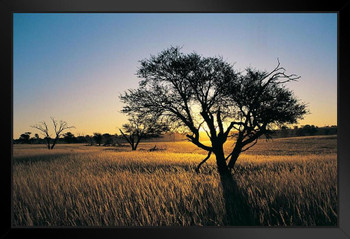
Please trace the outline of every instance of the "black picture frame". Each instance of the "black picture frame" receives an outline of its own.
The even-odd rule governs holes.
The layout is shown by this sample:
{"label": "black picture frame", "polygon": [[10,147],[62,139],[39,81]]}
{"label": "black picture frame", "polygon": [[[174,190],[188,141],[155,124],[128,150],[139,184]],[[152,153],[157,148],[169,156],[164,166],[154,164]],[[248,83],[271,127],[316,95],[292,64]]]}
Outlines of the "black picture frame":
{"label": "black picture frame", "polygon": [[[1,145],[8,150],[3,152],[1,171],[2,201],[2,217],[7,217],[1,228],[0,237],[5,238],[95,238],[185,238],[267,238],[271,239],[278,238],[316,238],[320,239],[327,238],[350,238],[350,142],[349,137],[350,133],[349,98],[350,85],[347,75],[347,66],[349,66],[349,44],[348,44],[350,1],[334,1],[330,2],[322,1],[318,2],[302,0],[288,1],[280,1],[274,0],[264,1],[194,0],[167,1],[155,0],[148,1],[136,0],[123,1],[101,0],[97,1],[87,0],[59,0],[55,1],[41,0],[0,0],[1,16],[0,22],[3,42],[1,53],[3,60],[1,65],[3,76],[1,81],[3,85],[1,89],[3,122],[3,130],[6,135],[6,139]],[[13,100],[12,75],[12,23],[13,13],[19,12],[39,13],[44,12],[186,12],[193,13],[197,12],[234,13],[287,12],[332,12],[338,14],[338,134],[338,173],[339,215],[337,227],[303,227],[291,228],[275,227],[271,228],[267,227],[203,227],[176,228],[172,227],[148,228],[43,228],[14,228],[11,223],[11,192],[12,119]]]}

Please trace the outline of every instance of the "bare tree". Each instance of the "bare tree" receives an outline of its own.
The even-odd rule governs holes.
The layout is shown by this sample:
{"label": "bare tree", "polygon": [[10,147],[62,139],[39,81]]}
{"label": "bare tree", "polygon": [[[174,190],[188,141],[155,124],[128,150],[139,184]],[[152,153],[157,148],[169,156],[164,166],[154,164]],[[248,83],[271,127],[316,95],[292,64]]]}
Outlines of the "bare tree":
{"label": "bare tree", "polygon": [[[233,202],[237,193],[237,185],[232,175],[232,170],[240,154],[255,145],[258,139],[264,135],[269,137],[272,130],[278,125],[296,123],[306,112],[306,106],[294,97],[292,92],[285,87],[285,83],[296,80],[298,76],[285,74],[285,69],[278,63],[277,67],[270,72],[260,71],[250,68],[241,73],[235,72],[232,65],[227,63],[221,57],[203,57],[195,53],[185,55],[176,47],[171,47],[158,55],[142,60],[137,75],[142,79],[139,84],[139,88],[129,90],[120,96],[125,105],[123,109],[124,113],[132,114],[136,113],[143,116],[151,116],[168,122],[170,127],[187,131],[187,139],[200,148],[208,152],[208,155],[197,168],[198,172],[200,166],[210,157],[211,153],[215,154],[217,167],[219,173],[224,196],[228,223],[234,222],[234,215],[240,208],[233,208]],[[229,137],[235,138],[235,143],[227,156],[224,151],[224,145]],[[210,139],[210,145],[205,144],[200,137],[200,130],[205,131]]]}
{"label": "bare tree", "polygon": [[51,143],[51,139],[52,139],[50,135],[48,126],[46,122],[44,121],[43,121],[38,124],[31,126],[31,127],[39,130],[45,137],[48,149],[53,149],[55,146],[59,138],[63,131],[64,131],[71,128],[76,128],[73,126],[68,126],[67,122],[60,120],[59,122],[52,117],[51,116],[51,120],[53,125],[55,137],[52,144]]}
{"label": "bare tree", "polygon": [[38,124],[31,126],[33,128],[37,129],[42,132],[40,133],[44,135],[44,140],[45,138],[46,142],[48,149],[51,149],[51,138],[50,136],[48,127],[45,121],[43,121]]}

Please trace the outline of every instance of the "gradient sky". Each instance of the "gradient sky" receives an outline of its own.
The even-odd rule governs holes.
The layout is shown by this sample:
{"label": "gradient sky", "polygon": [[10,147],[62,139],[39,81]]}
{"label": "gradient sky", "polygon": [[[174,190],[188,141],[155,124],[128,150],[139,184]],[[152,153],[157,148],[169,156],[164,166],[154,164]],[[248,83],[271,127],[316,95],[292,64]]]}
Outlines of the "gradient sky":
{"label": "gradient sky", "polygon": [[183,52],[188,53],[194,51],[204,56],[222,56],[227,62],[235,63],[235,68],[241,71],[250,66],[263,70],[271,70],[276,66],[278,57],[287,74],[294,73],[302,77],[297,81],[291,83],[287,86],[294,91],[296,96],[308,105],[311,112],[299,124],[312,124],[320,126],[337,124],[337,17],[336,13],[260,14],[210,14],[206,13],[184,14],[177,13],[153,14],[110,13],[106,14],[88,13],[58,14],[59,13],[42,14],[14,13],[13,47],[13,137],[18,138],[20,134],[29,131],[39,133],[30,126],[44,120],[49,123],[51,116],[63,120],[76,127],[70,131],[77,135],[86,135],[95,132],[115,134],[120,126],[126,121],[126,117],[120,113],[122,106],[118,96],[127,89],[137,87],[139,79],[135,76],[140,60],[156,54],[171,46],[182,46]]}

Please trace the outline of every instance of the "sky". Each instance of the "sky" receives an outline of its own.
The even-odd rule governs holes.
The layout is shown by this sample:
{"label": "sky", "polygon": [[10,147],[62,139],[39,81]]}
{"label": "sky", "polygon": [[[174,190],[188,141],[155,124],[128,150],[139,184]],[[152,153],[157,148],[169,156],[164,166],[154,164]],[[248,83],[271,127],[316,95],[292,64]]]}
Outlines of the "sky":
{"label": "sky", "polygon": [[30,127],[42,121],[50,122],[50,117],[64,121],[77,128],[69,130],[76,135],[92,134],[96,132],[115,134],[128,118],[120,112],[123,106],[118,96],[128,89],[137,87],[140,79],[136,75],[140,60],[148,58],[171,46],[181,46],[184,53],[195,52],[205,57],[222,56],[225,61],[232,63],[237,71],[243,71],[247,67],[253,67],[262,70],[270,71],[276,67],[278,59],[288,74],[297,74],[301,78],[296,82],[291,82],[286,86],[294,91],[296,97],[307,104],[310,112],[299,125],[312,124],[320,127],[337,124],[337,13],[252,13],[248,14],[228,13],[213,14],[208,13],[46,13],[14,13],[13,24],[13,137],[17,138],[24,132],[32,132],[32,136],[39,132]]}

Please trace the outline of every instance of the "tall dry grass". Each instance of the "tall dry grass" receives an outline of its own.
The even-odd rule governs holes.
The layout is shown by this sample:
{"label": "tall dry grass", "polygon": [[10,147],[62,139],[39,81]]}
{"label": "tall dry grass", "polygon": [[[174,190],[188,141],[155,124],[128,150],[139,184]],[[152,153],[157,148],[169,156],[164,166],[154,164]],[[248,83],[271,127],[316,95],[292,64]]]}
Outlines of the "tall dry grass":
{"label": "tall dry grass", "polygon": [[[195,225],[212,226],[225,226],[225,210],[220,184],[213,155],[203,167],[200,174],[196,174],[194,169],[203,158],[203,152],[197,152],[188,142],[159,143],[159,147],[167,150],[156,152],[146,152],[148,148],[154,146],[153,142],[140,145],[141,151],[133,152],[111,148],[69,145],[58,145],[56,150],[49,151],[41,146],[30,146],[14,145],[13,172],[13,216],[14,226],[191,226]],[[240,192],[244,195],[251,212],[243,216],[250,219],[252,225],[273,226],[337,226],[337,171],[335,138],[325,139],[321,137],[318,141],[314,138],[292,139],[289,143],[282,140],[271,142],[263,142],[250,154],[244,154],[240,158],[234,174],[240,188]],[[314,146],[306,145],[310,140],[314,140]],[[308,151],[310,147],[314,147],[312,154]]]}

